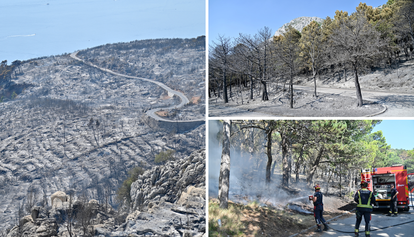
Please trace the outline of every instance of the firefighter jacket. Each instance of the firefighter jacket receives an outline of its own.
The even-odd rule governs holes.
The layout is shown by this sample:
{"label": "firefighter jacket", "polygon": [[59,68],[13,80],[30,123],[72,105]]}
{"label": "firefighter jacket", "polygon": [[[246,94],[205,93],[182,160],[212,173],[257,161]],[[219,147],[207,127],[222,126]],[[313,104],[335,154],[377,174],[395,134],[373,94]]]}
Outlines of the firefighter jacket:
{"label": "firefighter jacket", "polygon": [[391,201],[398,201],[398,198],[397,195],[394,199],[393,197],[397,194],[397,192],[396,188],[392,188],[391,191]]}
{"label": "firefighter jacket", "polygon": [[357,210],[363,212],[372,212],[372,204],[375,204],[375,197],[372,192],[365,188],[362,189],[357,191],[357,192],[354,197],[354,200],[357,204]]}
{"label": "firefighter jacket", "polygon": [[323,196],[321,192],[315,192],[314,195],[314,197],[318,197],[317,198],[316,202],[314,202],[315,209],[322,209],[323,211]]}

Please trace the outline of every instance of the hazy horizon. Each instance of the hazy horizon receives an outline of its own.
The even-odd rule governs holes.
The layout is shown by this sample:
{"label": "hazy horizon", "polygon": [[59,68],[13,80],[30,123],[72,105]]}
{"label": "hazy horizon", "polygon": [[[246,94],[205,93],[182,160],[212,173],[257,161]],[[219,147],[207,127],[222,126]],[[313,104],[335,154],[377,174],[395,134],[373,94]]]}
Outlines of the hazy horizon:
{"label": "hazy horizon", "polygon": [[194,38],[205,34],[205,2],[201,0],[183,0],[171,2],[167,0],[159,0],[148,2],[129,0],[107,0],[103,1],[97,0],[72,1],[68,0],[7,0],[0,3],[0,7],[3,11],[0,17],[1,22],[7,22],[0,33],[0,61],[7,60],[9,65],[13,60],[25,60],[39,57],[64,54],[109,43],[128,42],[136,40],[167,38]]}

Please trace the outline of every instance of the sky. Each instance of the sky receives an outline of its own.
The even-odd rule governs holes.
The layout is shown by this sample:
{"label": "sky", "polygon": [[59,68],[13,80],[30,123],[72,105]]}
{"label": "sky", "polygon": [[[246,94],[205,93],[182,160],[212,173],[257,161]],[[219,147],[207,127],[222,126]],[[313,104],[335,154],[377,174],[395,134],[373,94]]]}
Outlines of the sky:
{"label": "sky", "polygon": [[298,17],[306,16],[311,17],[319,17],[324,19],[328,16],[333,18],[336,10],[342,10],[350,13],[354,12],[359,3],[362,2],[370,6],[377,7],[386,3],[388,0],[368,0],[364,1],[358,0],[289,0],[285,1],[263,0],[250,1],[252,0],[228,0],[224,1],[218,0],[209,0],[209,43],[216,40],[219,35],[232,38],[236,37],[241,33],[254,35],[260,29],[266,26],[270,28],[273,33],[283,25]]}
{"label": "sky", "polygon": [[68,53],[109,43],[126,42],[144,39],[167,38],[195,38],[205,34],[206,4],[204,0],[85,0],[0,0],[0,20],[3,24],[0,33],[0,61],[7,60],[9,65],[14,60],[26,60],[32,58]]}
{"label": "sky", "polygon": [[381,130],[383,133],[383,135],[386,139],[387,144],[391,145],[391,148],[398,149],[403,149],[410,150],[414,149],[414,120],[383,120],[379,125],[375,126],[373,132]]}

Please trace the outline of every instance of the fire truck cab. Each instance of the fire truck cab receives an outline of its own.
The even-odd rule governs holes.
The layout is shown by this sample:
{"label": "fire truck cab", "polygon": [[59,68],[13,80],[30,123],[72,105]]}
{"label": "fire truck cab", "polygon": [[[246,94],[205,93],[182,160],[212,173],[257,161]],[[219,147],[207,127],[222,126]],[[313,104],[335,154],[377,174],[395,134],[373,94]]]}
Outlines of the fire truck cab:
{"label": "fire truck cab", "polygon": [[407,170],[405,166],[401,165],[394,165],[390,167],[386,167],[366,169],[361,169],[361,180],[364,180],[368,182],[368,189],[373,192],[376,199],[376,204],[375,202],[374,208],[378,209],[381,208],[390,208],[391,194],[391,184],[395,184],[394,185],[398,192],[397,198],[398,198],[397,206],[399,210],[408,211],[409,209],[409,194],[408,179]]}

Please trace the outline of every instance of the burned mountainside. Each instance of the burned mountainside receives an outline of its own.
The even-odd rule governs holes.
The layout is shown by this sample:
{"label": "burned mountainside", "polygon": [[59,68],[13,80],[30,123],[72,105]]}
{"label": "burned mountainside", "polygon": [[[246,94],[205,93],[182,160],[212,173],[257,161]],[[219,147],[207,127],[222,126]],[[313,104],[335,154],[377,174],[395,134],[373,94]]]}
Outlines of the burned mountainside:
{"label": "burned mountainside", "polygon": [[170,161],[163,165],[151,168],[139,176],[136,182],[132,183],[131,192],[132,198],[131,202],[116,210],[105,202],[99,202],[94,199],[89,200],[83,196],[76,196],[69,190],[68,194],[59,190],[48,198],[54,204],[50,206],[40,205],[32,207],[30,214],[21,218],[20,225],[16,225],[7,235],[8,237],[29,236],[133,236],[205,236],[206,215],[205,198],[205,150],[194,151],[191,155],[178,160]]}
{"label": "burned mountainside", "polygon": [[[106,197],[110,205],[117,208],[116,192],[128,175],[128,171],[137,166],[147,170],[156,165],[154,159],[160,152],[174,150],[173,159],[180,159],[205,146],[205,125],[197,126],[180,132],[173,126],[161,129],[152,123],[148,123],[146,113],[149,109],[165,107],[180,103],[179,98],[169,96],[165,90],[153,83],[109,73],[76,60],[66,54],[25,61],[13,68],[1,81],[0,93],[4,96],[0,105],[0,205],[0,231],[11,227],[17,223],[19,207],[29,214],[31,206],[43,203],[50,205],[49,196],[55,192],[73,190],[76,195],[84,194],[89,199],[95,199],[101,204]],[[138,41],[103,46],[78,52],[78,56],[93,63],[98,61],[111,62],[109,69],[118,73],[136,75],[163,82],[175,90],[182,91],[191,102],[180,109],[166,111],[169,121],[204,119],[204,74],[205,67],[204,36],[196,39],[170,39]],[[123,50],[140,45],[140,50],[130,51],[124,55],[135,54],[136,61],[132,61],[133,55],[123,59]],[[156,58],[150,55],[169,45],[169,51],[162,55],[156,52]],[[34,193],[34,200],[28,203],[28,194]],[[93,52],[99,52],[100,56],[94,59]],[[168,77],[165,71],[174,71]],[[145,65],[139,64],[140,60],[146,61]]]}

